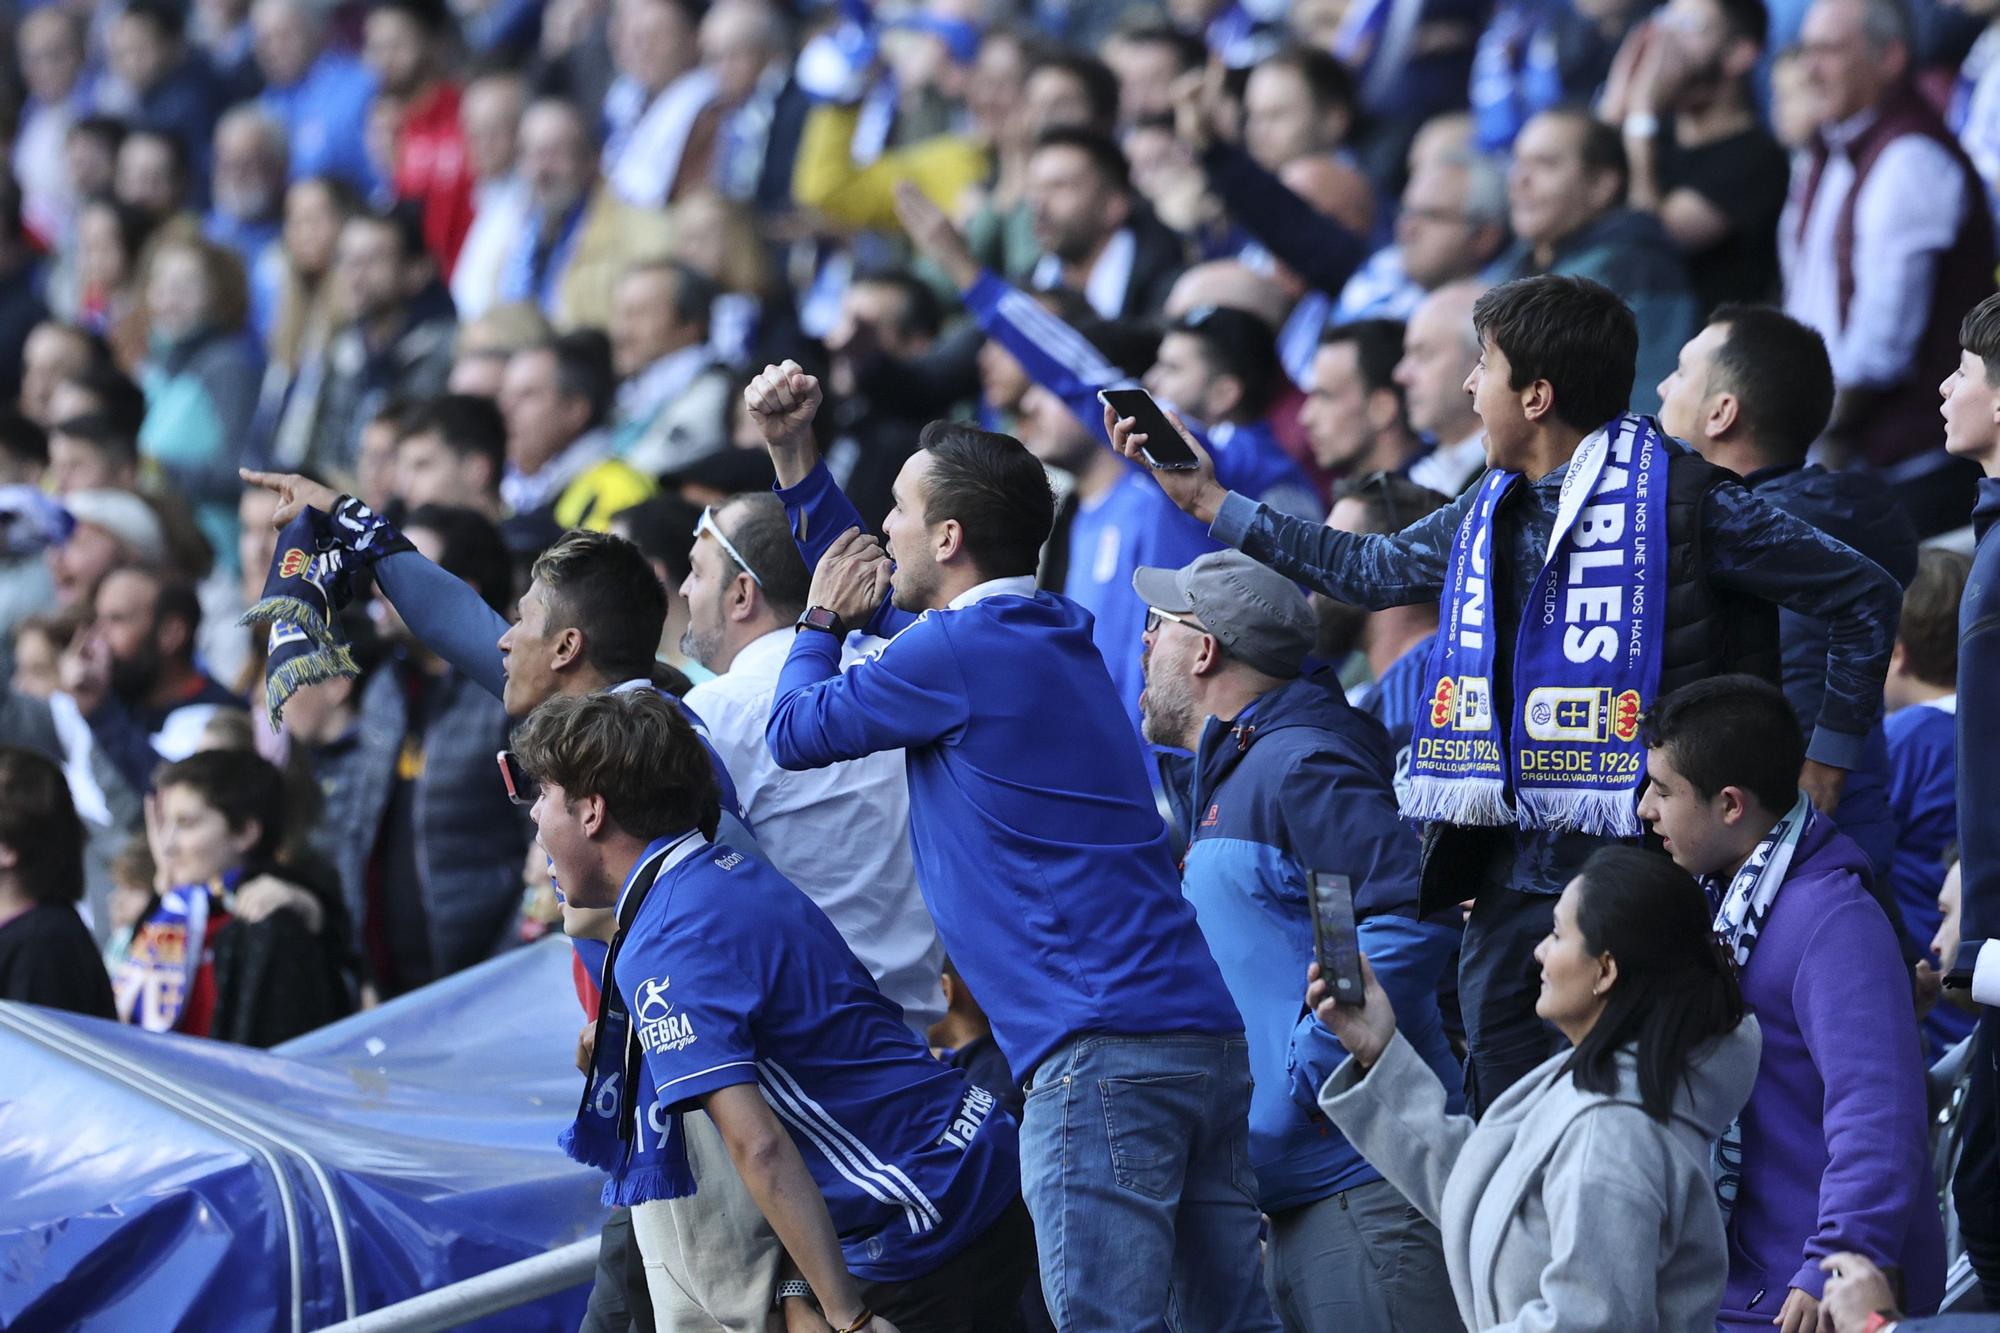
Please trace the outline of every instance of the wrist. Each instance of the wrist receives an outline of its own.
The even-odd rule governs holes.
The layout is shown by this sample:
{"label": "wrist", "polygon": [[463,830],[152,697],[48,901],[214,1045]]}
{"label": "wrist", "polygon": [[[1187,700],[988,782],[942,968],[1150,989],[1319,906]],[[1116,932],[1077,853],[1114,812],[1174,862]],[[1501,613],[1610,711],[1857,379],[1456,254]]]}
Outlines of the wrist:
{"label": "wrist", "polygon": [[1217,482],[1208,479],[1197,493],[1189,511],[1191,515],[1205,526],[1213,524],[1229,492]]}
{"label": "wrist", "polygon": [[1623,119],[1621,128],[1624,138],[1650,140],[1657,137],[1661,130],[1661,122],[1653,111],[1634,108]]}

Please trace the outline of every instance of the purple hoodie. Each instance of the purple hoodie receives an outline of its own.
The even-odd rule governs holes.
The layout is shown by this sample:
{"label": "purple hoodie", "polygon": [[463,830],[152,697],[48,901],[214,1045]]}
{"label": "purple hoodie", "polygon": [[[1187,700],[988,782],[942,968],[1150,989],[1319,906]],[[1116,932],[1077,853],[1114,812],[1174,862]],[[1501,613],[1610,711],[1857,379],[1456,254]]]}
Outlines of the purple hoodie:
{"label": "purple hoodie", "polygon": [[1723,1327],[1768,1327],[1794,1286],[1820,1298],[1826,1278],[1817,1265],[1827,1254],[1850,1250],[1903,1270],[1911,1314],[1934,1312],[1944,1292],[1943,1239],[1928,1157],[1926,1094],[1912,994],[1893,927],[1866,888],[1869,863],[1859,848],[1822,817],[1807,832],[1742,976],[1744,999],[1764,1030],[1759,1074],[1742,1115],[1743,1180],[1728,1234],[1730,1268],[1719,1318]]}

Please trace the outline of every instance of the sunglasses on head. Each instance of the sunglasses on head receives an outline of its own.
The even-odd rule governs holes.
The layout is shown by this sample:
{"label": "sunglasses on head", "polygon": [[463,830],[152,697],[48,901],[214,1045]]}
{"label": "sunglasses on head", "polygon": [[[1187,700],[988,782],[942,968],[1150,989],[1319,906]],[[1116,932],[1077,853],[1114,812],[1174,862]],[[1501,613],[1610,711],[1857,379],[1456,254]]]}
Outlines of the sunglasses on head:
{"label": "sunglasses on head", "polygon": [[539,796],[540,784],[525,768],[511,750],[501,750],[496,755],[506,792],[511,803],[518,806],[532,805]]}

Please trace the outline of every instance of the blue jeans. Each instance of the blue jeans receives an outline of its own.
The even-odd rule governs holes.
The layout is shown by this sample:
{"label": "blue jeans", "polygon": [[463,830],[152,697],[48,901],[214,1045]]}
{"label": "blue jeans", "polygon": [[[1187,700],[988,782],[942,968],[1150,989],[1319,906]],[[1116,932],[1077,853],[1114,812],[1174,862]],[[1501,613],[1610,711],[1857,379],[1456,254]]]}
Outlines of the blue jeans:
{"label": "blue jeans", "polygon": [[1062,1333],[1156,1333],[1163,1326],[1188,1333],[1279,1333],[1262,1279],[1254,1172],[1249,1165],[1247,1120],[1250,1092],[1246,1042],[1240,1035],[1173,1034],[1137,1037],[1083,1036],[1059,1048],[1036,1069],[1027,1091],[1020,1137],[1023,1195],[1035,1223],[1043,1289],[1051,1319]]}

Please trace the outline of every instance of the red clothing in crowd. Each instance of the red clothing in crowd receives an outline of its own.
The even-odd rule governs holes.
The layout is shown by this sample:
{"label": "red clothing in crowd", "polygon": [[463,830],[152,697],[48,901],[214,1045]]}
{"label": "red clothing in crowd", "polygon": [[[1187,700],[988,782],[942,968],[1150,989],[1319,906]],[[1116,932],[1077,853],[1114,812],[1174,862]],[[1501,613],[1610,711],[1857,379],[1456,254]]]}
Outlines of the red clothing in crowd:
{"label": "red clothing in crowd", "polygon": [[439,82],[406,109],[398,138],[393,184],[397,198],[422,206],[425,242],[445,275],[450,274],[473,220],[473,173],[465,148],[460,121],[460,88],[454,83]]}

